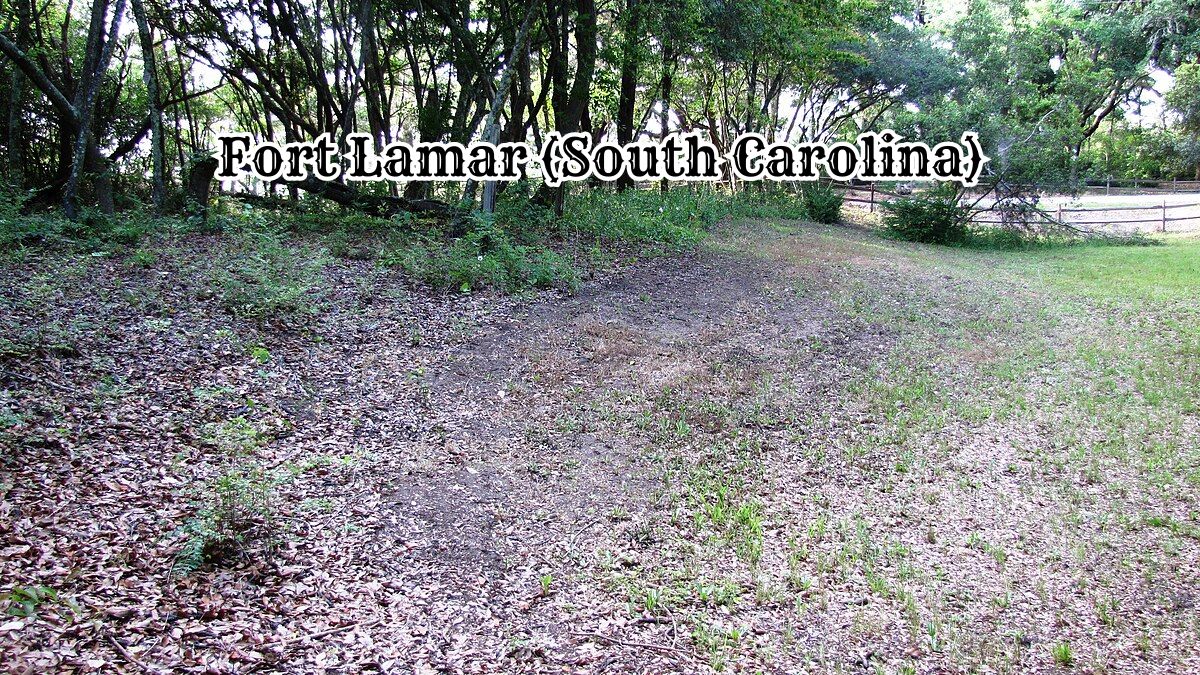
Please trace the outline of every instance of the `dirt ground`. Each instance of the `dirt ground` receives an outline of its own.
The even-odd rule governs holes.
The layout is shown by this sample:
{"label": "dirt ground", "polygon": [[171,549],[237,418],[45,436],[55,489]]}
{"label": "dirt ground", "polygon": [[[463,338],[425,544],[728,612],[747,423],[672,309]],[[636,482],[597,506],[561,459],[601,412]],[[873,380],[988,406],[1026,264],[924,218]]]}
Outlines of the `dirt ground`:
{"label": "dirt ground", "polygon": [[[1106,317],[1087,304],[1059,314],[1060,299],[1021,275],[1005,275],[963,253],[927,254],[856,229],[758,222],[724,226],[700,252],[625,264],[568,295],[550,292],[519,298],[431,295],[369,265],[344,262],[327,272],[337,300],[315,324],[281,330],[229,319],[189,284],[204,242],[180,244],[159,269],[133,272],[112,259],[76,261],[46,279],[42,259],[10,265],[5,273],[11,332],[54,324],[72,332],[72,347],[4,358],[2,379],[8,424],[0,476],[0,589],[44,587],[56,593],[35,614],[0,620],[0,658],[12,672],[710,672],[1195,672],[1200,669],[1194,483],[1154,482],[1162,469],[1184,475],[1196,466],[1160,463],[1135,476],[1116,458],[1071,453],[1113,429],[1064,404],[1082,374],[1052,348]],[[254,460],[274,484],[277,533],[240,554],[182,577],[171,572],[181,545],[178,529],[196,509],[196,487],[237,462]],[[241,418],[257,431],[247,455],[234,460],[215,449],[203,430]],[[1155,432],[1179,447],[1199,440],[1194,413]],[[1144,512],[1179,527],[1145,526]]]}

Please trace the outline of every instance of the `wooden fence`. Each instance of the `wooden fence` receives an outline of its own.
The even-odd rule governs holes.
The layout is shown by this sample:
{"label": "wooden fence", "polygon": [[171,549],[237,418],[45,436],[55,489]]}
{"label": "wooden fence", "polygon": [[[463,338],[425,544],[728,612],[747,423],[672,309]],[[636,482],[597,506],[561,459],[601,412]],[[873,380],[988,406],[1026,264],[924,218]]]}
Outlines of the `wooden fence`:
{"label": "wooden fence", "polygon": [[[1100,206],[1087,208],[1065,207],[1060,203],[1048,209],[1040,209],[1043,216],[1048,220],[1071,226],[1114,226],[1155,224],[1158,232],[1167,232],[1170,223],[1192,222],[1196,228],[1200,228],[1200,202],[1171,204],[1164,198],[1159,203],[1142,206]],[[869,212],[875,212],[880,205],[905,196],[879,188],[874,184],[855,186],[833,183],[835,187],[843,191],[843,201],[865,205]],[[1000,219],[988,217],[998,215],[996,211],[986,207],[976,208],[972,211],[972,223],[999,225]],[[1193,209],[1194,214],[1178,213],[1179,209]],[[1119,215],[1104,218],[1093,215],[1111,213]],[[1078,219],[1071,214],[1084,214]]]}

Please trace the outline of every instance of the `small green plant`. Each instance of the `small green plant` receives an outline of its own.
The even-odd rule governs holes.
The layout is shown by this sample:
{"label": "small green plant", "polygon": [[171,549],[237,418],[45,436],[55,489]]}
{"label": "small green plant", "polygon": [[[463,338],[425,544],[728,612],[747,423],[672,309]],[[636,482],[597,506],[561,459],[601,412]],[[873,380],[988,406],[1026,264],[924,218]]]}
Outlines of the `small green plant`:
{"label": "small green plant", "polygon": [[609,510],[608,518],[613,521],[625,521],[630,520],[631,516],[628,510],[624,506],[618,505]]}
{"label": "small green plant", "polygon": [[1070,667],[1076,662],[1069,643],[1065,641],[1052,645],[1051,652],[1055,663],[1065,667]]}
{"label": "small green plant", "polygon": [[929,647],[931,651],[936,652],[943,651],[944,643],[941,633],[941,624],[937,621],[931,620],[925,623],[925,631],[929,641]]}
{"label": "small green plant", "polygon": [[541,592],[541,596],[545,597],[550,594],[553,582],[553,576],[550,574],[544,574],[539,577]]}
{"label": "small green plant", "polygon": [[132,252],[128,258],[128,262],[132,265],[143,268],[149,268],[153,266],[157,260],[157,255],[154,251],[146,249],[139,249]]}
{"label": "small green plant", "polygon": [[269,350],[259,344],[251,347],[249,351],[251,357],[259,364],[267,364],[271,359],[271,354]]}
{"label": "small green plant", "polygon": [[647,589],[644,594],[642,600],[642,604],[647,613],[654,614],[662,608],[663,594],[661,589],[653,588],[655,589]]}
{"label": "small green plant", "polygon": [[200,509],[179,530],[184,537],[184,542],[176,557],[172,572],[179,576],[187,576],[206,563],[218,563],[240,553],[246,553],[252,543],[264,544],[269,548],[277,528],[275,512],[274,480],[256,465],[233,469],[209,481],[203,489]]}
{"label": "small green plant", "polygon": [[233,456],[244,456],[250,454],[266,442],[266,437],[252,424],[244,417],[240,416],[220,423],[211,423],[204,426],[201,433],[201,439],[203,443],[215,447],[223,453]]}
{"label": "small green plant", "polygon": [[1097,601],[1096,606],[1098,618],[1103,625],[1110,627],[1116,626],[1120,602],[1117,598],[1109,598]]}
{"label": "small green plant", "polygon": [[695,590],[698,598],[702,604],[711,604],[715,606],[732,609],[738,604],[741,594],[741,587],[732,580],[727,580],[721,583],[710,583],[703,581],[696,581]]}
{"label": "small green plant", "polygon": [[736,544],[735,548],[739,558],[753,565],[758,563],[762,556],[763,550],[763,525],[761,513],[761,508],[757,502],[750,501],[739,506],[734,514],[734,536]]}
{"label": "small green plant", "polygon": [[79,609],[77,605],[61,597],[55,589],[45,586],[17,586],[10,592],[0,597],[0,603],[6,603],[5,615],[25,618],[35,616],[41,606],[49,604],[60,604],[66,607],[74,613],[78,613]]}
{"label": "small green plant", "polygon": [[736,627],[724,628],[696,619],[691,637],[694,643],[701,652],[707,654],[710,667],[718,672],[723,671],[728,663],[729,652],[737,647],[743,635],[742,629]]}

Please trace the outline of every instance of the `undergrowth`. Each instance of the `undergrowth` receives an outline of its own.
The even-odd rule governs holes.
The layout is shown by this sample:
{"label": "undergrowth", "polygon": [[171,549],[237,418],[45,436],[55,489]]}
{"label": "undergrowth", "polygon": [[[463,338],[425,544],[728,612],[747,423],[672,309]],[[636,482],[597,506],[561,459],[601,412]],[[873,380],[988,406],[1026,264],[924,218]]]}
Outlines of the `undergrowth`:
{"label": "undergrowth", "polygon": [[176,557],[172,572],[178,576],[185,576],[194,572],[207,563],[218,563],[247,552],[255,546],[269,548],[278,529],[276,499],[274,490],[275,480],[260,468],[254,465],[231,469],[207,482],[200,491],[198,509],[195,515],[184,523],[178,532],[184,539]]}

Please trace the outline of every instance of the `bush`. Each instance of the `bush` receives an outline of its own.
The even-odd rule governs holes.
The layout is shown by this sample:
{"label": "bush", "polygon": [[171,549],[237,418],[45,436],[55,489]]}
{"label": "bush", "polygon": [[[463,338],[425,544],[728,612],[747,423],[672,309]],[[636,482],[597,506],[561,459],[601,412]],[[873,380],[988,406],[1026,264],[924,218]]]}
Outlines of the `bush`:
{"label": "bush", "polygon": [[656,190],[630,190],[620,192],[604,189],[589,190],[570,199],[560,226],[567,230],[606,239],[658,244],[677,249],[695,247],[705,236],[706,230],[730,212],[721,199],[711,188],[675,188],[663,194]]}
{"label": "bush", "polygon": [[969,236],[968,209],[958,204],[957,196],[947,189],[939,189],[927,194],[900,199],[884,204],[884,224],[887,231],[893,235],[904,240],[933,244],[947,245],[964,243]]}
{"label": "bush", "polygon": [[136,246],[140,239],[155,226],[155,220],[139,210],[117,215],[106,214],[94,208],[83,208],[78,219],[72,222],[56,214],[23,214],[24,207],[33,196],[33,192],[21,193],[0,186],[0,250],[11,250],[32,245],[58,245],[87,252],[118,251]]}
{"label": "bush", "polygon": [[246,231],[233,234],[233,246],[218,258],[213,277],[215,292],[224,308],[234,315],[258,319],[273,317],[284,318],[313,315],[319,310],[321,275],[325,261],[322,255],[303,248],[295,248],[287,246],[281,233],[269,231]]}
{"label": "bush", "polygon": [[795,194],[782,189],[773,189],[769,186],[763,186],[763,189],[755,189],[738,193],[731,205],[730,212],[734,217],[757,218],[779,218],[797,220],[807,218],[807,212],[803,203]]}
{"label": "bush", "polygon": [[186,538],[175,560],[172,573],[183,577],[195,571],[205,563],[216,563],[243,552],[253,543],[269,546],[277,528],[274,489],[275,480],[256,465],[232,469],[208,482],[201,492],[201,507],[178,531]]}
{"label": "bush", "polygon": [[555,220],[554,211],[531,200],[531,188],[528,182],[523,179],[507,187],[497,198],[494,223],[522,243],[531,243],[542,239],[553,227]]}
{"label": "bush", "polygon": [[491,287],[507,292],[515,292],[535,287],[544,288],[561,283],[571,290],[578,286],[578,274],[569,261],[559,254],[545,247],[516,244],[505,230],[497,226],[494,217],[474,213],[469,231],[462,237],[448,244],[428,238],[411,239],[387,251],[380,259],[381,264],[399,267],[421,281],[440,288],[454,288],[466,293],[481,287]]}
{"label": "bush", "polygon": [[810,183],[805,185],[800,194],[802,207],[808,219],[818,223],[833,224],[839,222],[843,198],[829,185],[823,185],[819,183]]}

